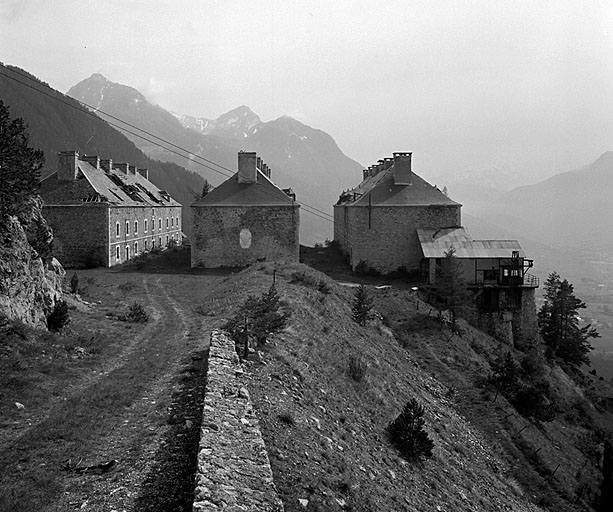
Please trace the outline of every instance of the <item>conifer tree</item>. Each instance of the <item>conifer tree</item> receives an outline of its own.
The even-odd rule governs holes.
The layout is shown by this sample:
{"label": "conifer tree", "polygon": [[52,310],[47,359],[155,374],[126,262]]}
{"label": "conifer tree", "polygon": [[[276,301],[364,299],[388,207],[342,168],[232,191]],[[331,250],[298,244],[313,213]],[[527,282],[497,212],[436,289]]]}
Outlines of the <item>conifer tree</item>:
{"label": "conifer tree", "polygon": [[8,109],[0,99],[0,220],[16,213],[20,204],[36,194],[39,181],[39,173],[44,161],[43,151],[33,149],[29,145],[29,135],[24,122],[21,118],[11,119]]}
{"label": "conifer tree", "polygon": [[352,317],[354,321],[363,326],[365,326],[373,306],[373,301],[364,286],[360,285],[356,290],[352,310]]}
{"label": "conifer tree", "polygon": [[463,274],[461,262],[457,257],[455,253],[455,249],[452,245],[445,253],[436,279],[436,293],[440,302],[451,312],[452,327],[455,327],[457,317],[469,311],[474,306],[474,296],[468,289]]}
{"label": "conifer tree", "polygon": [[412,398],[405,405],[399,416],[388,425],[387,430],[391,441],[399,450],[404,457],[409,460],[416,460],[421,457],[428,458],[432,456],[432,450],[435,444],[424,429],[425,423],[424,416],[425,412],[424,408],[416,399]]}
{"label": "conifer tree", "polygon": [[575,296],[573,285],[566,280],[562,280],[557,273],[553,272],[549,276],[544,286],[545,292],[545,301],[538,313],[538,323],[541,335],[546,346],[549,357],[556,357],[575,367],[585,364],[589,364],[589,352],[592,348],[589,342],[590,338],[599,337],[599,333],[590,324],[580,328],[578,310],[586,307],[585,303]]}

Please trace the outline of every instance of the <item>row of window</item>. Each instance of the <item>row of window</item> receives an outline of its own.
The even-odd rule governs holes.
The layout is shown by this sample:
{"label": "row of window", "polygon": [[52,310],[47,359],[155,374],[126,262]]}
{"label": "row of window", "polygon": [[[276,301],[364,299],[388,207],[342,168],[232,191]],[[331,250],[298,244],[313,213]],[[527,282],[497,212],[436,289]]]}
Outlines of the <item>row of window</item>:
{"label": "row of window", "polygon": [[[157,244],[154,238],[151,239],[151,244],[149,247],[149,240],[144,240],[144,244],[143,251],[146,252],[162,246],[162,237],[158,237]],[[170,241],[179,243],[180,239],[179,234],[175,234],[171,235],[166,235],[166,246],[169,246]],[[116,248],[116,261],[119,262],[121,261],[122,253],[121,246],[117,245]],[[129,245],[126,245],[124,251],[125,256],[125,260],[129,260],[131,256],[131,249]],[[139,254],[139,247],[138,242],[134,242],[132,250],[132,257]]]}
{"label": "row of window", "polygon": [[[174,228],[176,222],[176,227],[179,228],[179,217],[171,218],[166,217],[166,229],[170,228],[168,227]],[[130,234],[130,221],[126,219],[125,224],[125,234],[128,235]],[[120,222],[116,222],[116,237],[120,237]],[[144,233],[148,233],[148,219],[144,219]],[[138,234],[138,220],[134,220],[134,234]],[[154,232],[155,228],[155,219],[156,218],[152,217],[151,222],[151,231]],[[162,230],[162,218],[158,218],[158,230]]]}

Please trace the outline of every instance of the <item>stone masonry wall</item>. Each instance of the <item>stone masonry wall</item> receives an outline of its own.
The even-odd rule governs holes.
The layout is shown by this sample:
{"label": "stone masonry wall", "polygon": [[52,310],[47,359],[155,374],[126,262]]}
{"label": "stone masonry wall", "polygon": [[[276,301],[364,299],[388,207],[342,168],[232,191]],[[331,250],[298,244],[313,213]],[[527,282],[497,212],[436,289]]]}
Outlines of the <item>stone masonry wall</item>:
{"label": "stone masonry wall", "polygon": [[64,206],[48,205],[43,206],[43,215],[53,230],[54,241],[53,246],[53,254],[64,267],[79,267],[97,265],[105,265],[107,260],[107,248],[108,244],[107,229],[108,207],[103,204],[88,204],[84,203],[80,205],[68,205]]}
{"label": "stone masonry wall", "polygon": [[226,511],[281,512],[285,509],[277,494],[274,484],[270,464],[257,419],[247,390],[242,368],[235,350],[234,341],[220,331],[213,331],[211,335],[205,399],[203,412],[193,508],[194,512]]}
{"label": "stone masonry wall", "polygon": [[299,261],[299,208],[295,206],[252,206],[248,207],[218,206],[192,206],[193,228],[191,263],[192,267],[214,268],[219,267],[246,266],[257,261]]}
{"label": "stone masonry wall", "polygon": [[422,206],[384,207],[380,206],[366,207],[335,207],[335,240],[338,235],[342,249],[350,255],[352,268],[356,267],[360,261],[364,261],[370,267],[383,272],[391,272],[403,266],[409,269],[419,269],[422,256],[416,230],[420,228],[432,228],[461,226],[461,210],[459,205],[440,206],[436,205]]}

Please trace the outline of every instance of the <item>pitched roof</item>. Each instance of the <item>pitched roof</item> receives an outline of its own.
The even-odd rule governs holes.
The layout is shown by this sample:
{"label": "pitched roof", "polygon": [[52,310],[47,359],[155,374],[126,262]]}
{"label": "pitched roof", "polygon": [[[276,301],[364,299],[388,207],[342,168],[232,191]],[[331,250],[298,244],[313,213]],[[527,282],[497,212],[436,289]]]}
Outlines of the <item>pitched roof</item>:
{"label": "pitched roof", "polygon": [[406,206],[449,205],[460,206],[460,204],[450,199],[437,188],[433,186],[416,174],[412,172],[412,183],[408,185],[396,185],[394,181],[394,165],[366,178],[356,187],[344,193],[341,197],[348,198],[340,204],[352,206]]}
{"label": "pitched roof", "polygon": [[425,258],[443,258],[452,245],[455,250],[455,255],[459,258],[469,258],[473,259],[484,258],[511,258],[513,252],[517,251],[522,258],[527,257],[517,240],[473,240],[463,227],[459,228],[425,229],[417,229],[418,238]]}
{"label": "pitched roof", "polygon": [[191,205],[192,207],[207,206],[285,206],[299,205],[296,202],[278,187],[265,175],[257,169],[257,178],[255,183],[238,183],[238,172],[203,197]]}
{"label": "pitched roof", "polygon": [[[80,175],[88,181],[99,197],[91,199],[95,201],[124,206],[182,206],[166,193],[160,190],[151,182],[139,173],[126,173],[116,168],[110,171],[95,167],[88,162],[81,160],[77,160]],[[46,178],[44,182],[57,175],[57,171]],[[87,202],[89,198],[82,198],[82,202]]]}

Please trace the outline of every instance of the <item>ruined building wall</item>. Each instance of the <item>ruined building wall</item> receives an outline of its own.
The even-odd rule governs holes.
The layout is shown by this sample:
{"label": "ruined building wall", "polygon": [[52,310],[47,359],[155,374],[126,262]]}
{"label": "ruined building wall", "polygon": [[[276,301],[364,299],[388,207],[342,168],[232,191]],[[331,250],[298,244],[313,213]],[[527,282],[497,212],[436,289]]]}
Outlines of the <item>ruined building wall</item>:
{"label": "ruined building wall", "polygon": [[213,268],[227,266],[246,266],[257,261],[299,261],[299,206],[260,206],[256,207],[232,206],[212,206],[192,207],[193,229],[191,263],[193,267]]}

